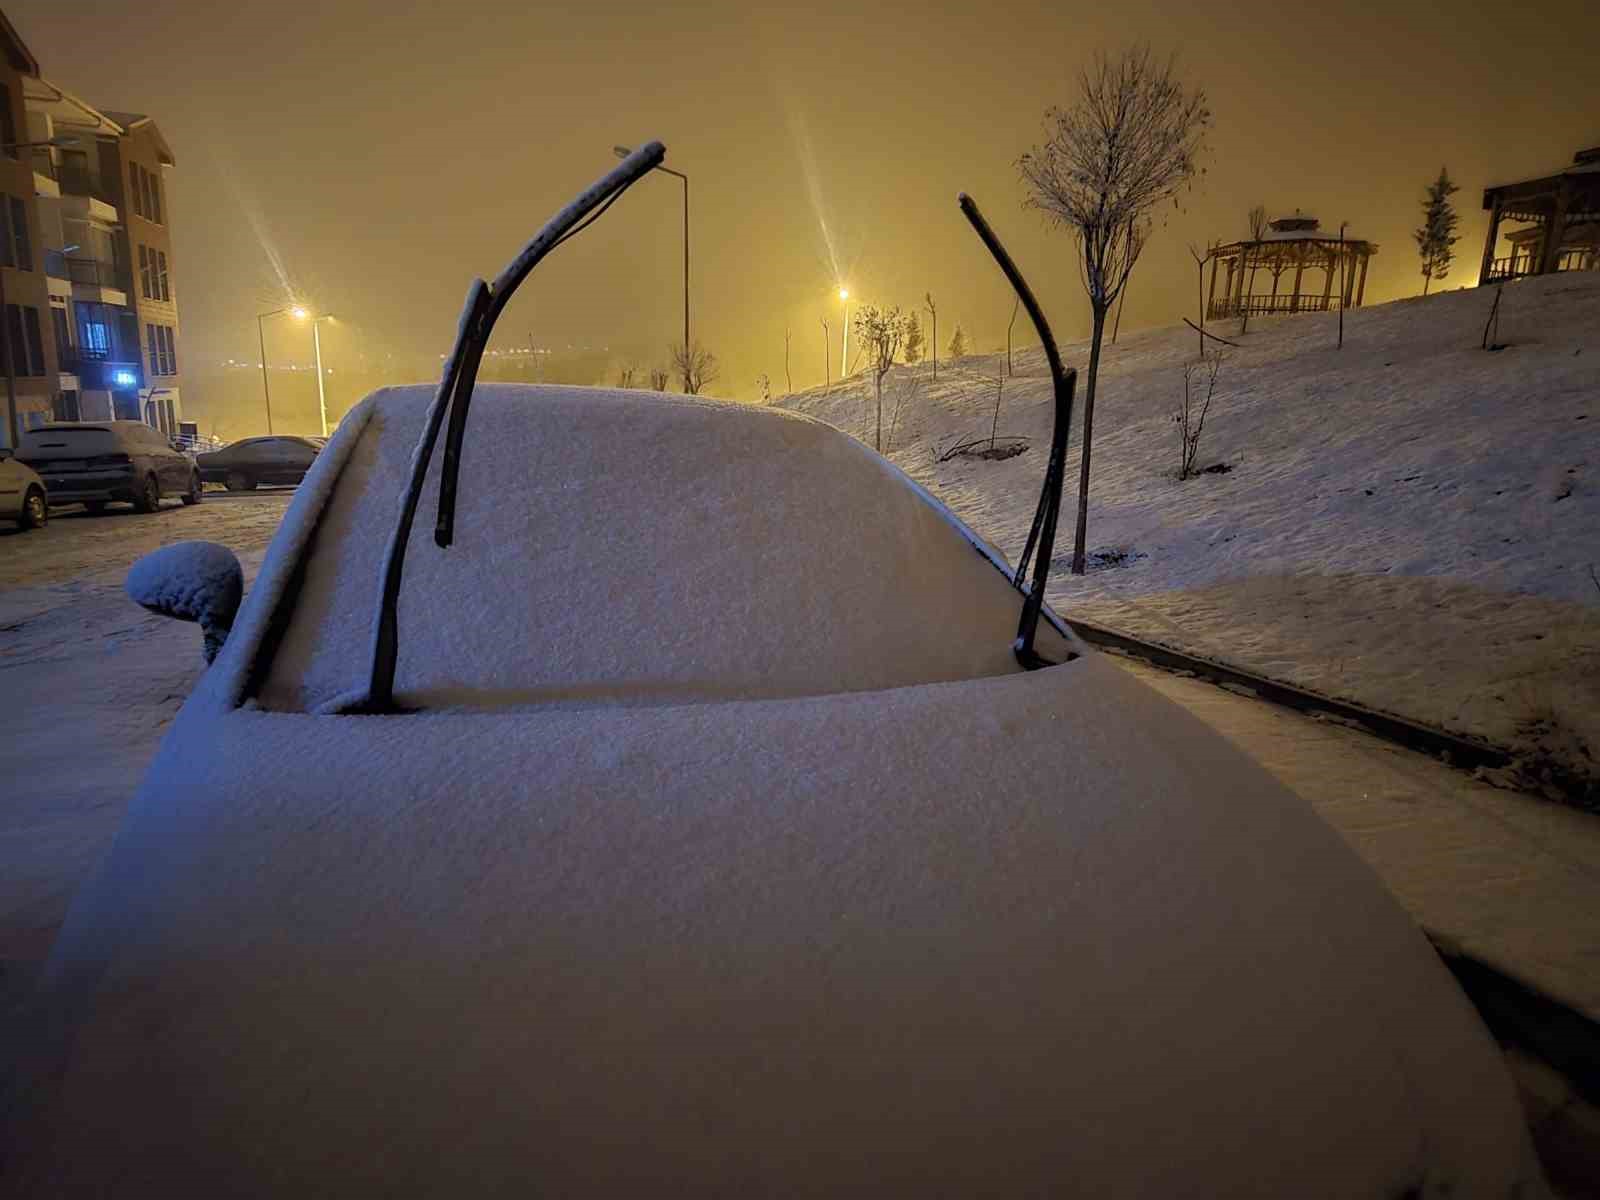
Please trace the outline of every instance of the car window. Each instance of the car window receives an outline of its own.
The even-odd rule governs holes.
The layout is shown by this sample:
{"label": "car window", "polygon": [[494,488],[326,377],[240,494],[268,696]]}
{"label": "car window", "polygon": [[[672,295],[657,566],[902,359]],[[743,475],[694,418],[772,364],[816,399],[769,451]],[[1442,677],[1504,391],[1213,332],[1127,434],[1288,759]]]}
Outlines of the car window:
{"label": "car window", "polygon": [[104,427],[73,428],[63,429],[47,427],[25,432],[19,444],[19,456],[27,460],[32,454],[57,458],[115,453],[121,448],[116,434]]}

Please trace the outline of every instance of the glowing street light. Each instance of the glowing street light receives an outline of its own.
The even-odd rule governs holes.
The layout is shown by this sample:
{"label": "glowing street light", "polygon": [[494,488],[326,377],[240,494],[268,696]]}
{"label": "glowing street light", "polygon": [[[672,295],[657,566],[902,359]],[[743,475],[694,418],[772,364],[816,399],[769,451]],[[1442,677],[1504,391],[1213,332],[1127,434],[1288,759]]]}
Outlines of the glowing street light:
{"label": "glowing street light", "polygon": [[[270,392],[267,361],[264,342],[264,320],[274,316],[286,314],[299,321],[304,321],[312,316],[309,310],[301,304],[293,304],[257,315],[258,329],[258,341],[263,382],[263,391],[267,423],[267,431],[270,436],[273,431],[270,404]],[[319,401],[322,406],[322,423],[324,437],[326,434],[326,410],[322,390],[323,385],[320,359],[320,343],[317,337],[316,323],[328,317],[324,315],[314,318],[313,331],[318,367]]]}

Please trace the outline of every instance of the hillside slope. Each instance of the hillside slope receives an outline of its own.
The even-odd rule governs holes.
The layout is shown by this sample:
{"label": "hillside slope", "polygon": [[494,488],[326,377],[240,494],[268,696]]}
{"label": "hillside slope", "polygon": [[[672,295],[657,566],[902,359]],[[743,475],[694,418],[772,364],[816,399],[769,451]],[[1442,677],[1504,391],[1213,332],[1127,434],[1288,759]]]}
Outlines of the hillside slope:
{"label": "hillside slope", "polygon": [[[1600,752],[1600,274],[1530,279],[1505,288],[1497,353],[1479,349],[1492,290],[1461,290],[1347,313],[1344,349],[1336,349],[1336,314],[1257,319],[1223,366],[1200,448],[1199,464],[1227,463],[1233,470],[1178,482],[1178,434],[1172,418],[1181,398],[1183,364],[1197,357],[1197,334],[1183,326],[1125,336],[1104,355],[1097,408],[1087,545],[1123,562],[1068,575],[1077,479],[1082,388],[1069,451],[1069,486],[1049,598],[1060,610],[1342,697],[1503,742],[1559,742],[1581,760],[1583,742]],[[1020,552],[1039,486],[1049,435],[1049,386],[1041,351],[1016,354],[1016,375],[1005,381],[998,433],[1028,437],[1029,451],[1002,461],[938,457],[957,442],[988,434],[1003,355],[969,358],[930,381],[928,366],[896,367],[884,384],[885,429],[894,426],[888,454],[1012,557]],[[777,401],[874,440],[871,378],[859,377]],[[1068,365],[1086,366],[1088,346],[1062,346]],[[1231,321],[1211,331],[1233,338]]]}

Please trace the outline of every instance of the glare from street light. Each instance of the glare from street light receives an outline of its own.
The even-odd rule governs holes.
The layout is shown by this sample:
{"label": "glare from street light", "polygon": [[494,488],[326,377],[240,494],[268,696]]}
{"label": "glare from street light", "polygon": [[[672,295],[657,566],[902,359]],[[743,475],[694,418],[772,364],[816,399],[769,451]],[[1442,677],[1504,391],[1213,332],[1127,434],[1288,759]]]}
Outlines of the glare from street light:
{"label": "glare from street light", "polygon": [[840,288],[838,293],[840,301],[846,301],[849,297],[849,291],[845,288]]}
{"label": "glare from street light", "polygon": [[309,314],[305,308],[300,306],[296,306],[291,309],[291,315],[297,320],[305,320]]}

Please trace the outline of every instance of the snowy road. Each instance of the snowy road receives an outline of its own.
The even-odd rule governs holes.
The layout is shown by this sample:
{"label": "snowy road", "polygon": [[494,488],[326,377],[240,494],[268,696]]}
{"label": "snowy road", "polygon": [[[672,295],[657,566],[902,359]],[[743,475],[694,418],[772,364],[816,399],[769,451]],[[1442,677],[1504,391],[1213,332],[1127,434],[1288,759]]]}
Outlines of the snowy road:
{"label": "snowy road", "polygon": [[47,951],[73,893],[110,844],[130,795],[168,725],[201,670],[199,629],[145,613],[130,604],[120,589],[128,566],[140,555],[163,544],[188,539],[216,540],[236,549],[250,580],[293,492],[285,489],[243,494],[209,493],[196,509],[169,502],[154,516],[114,509],[97,518],[71,507],[54,514],[46,529],[22,535],[0,530],[0,693],[6,697],[6,734],[0,741],[0,772],[5,798],[0,818],[0,995],[10,994]]}

